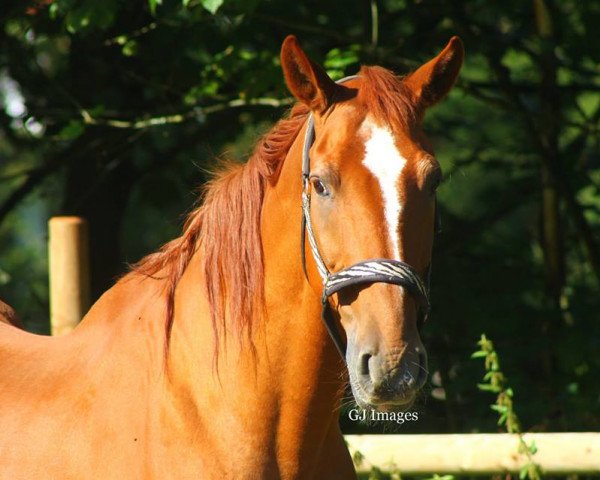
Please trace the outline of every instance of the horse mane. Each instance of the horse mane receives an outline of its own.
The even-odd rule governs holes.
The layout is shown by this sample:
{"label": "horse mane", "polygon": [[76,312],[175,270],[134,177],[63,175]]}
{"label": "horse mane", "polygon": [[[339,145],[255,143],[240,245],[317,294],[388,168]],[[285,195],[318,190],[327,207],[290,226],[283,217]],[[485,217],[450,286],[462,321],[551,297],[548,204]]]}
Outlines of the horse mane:
{"label": "horse mane", "polygon": [[[284,159],[307,117],[309,109],[300,103],[292,108],[288,117],[280,120],[258,143],[246,164],[229,163],[203,187],[201,198],[204,202],[187,216],[181,236],[165,244],[158,252],[148,255],[132,267],[135,272],[146,276],[166,278],[166,316],[165,333],[168,342],[173,323],[175,290],[194,254],[200,248],[203,252],[200,262],[205,281],[205,291],[209,304],[214,337],[226,332],[226,317],[231,319],[233,330],[240,340],[246,335],[250,339],[254,318],[264,313],[264,277],[262,244],[260,234],[260,220],[266,182],[275,182]],[[361,81],[358,97],[378,122],[408,127],[417,116],[410,92],[398,76],[381,67],[362,67],[359,74]],[[215,340],[215,353],[218,344]]]}
{"label": "horse mane", "polygon": [[202,204],[189,214],[184,224],[182,235],[164,245],[158,252],[148,255],[132,267],[133,271],[145,276],[166,278],[166,339],[170,337],[174,316],[175,289],[198,248],[202,249],[201,266],[205,279],[205,291],[209,304],[214,335],[217,340],[220,331],[225,333],[226,311],[228,317],[232,319],[234,330],[240,339],[245,331],[250,337],[254,315],[263,313],[264,303],[264,279],[263,256],[260,232],[260,218],[266,182],[275,182],[284,159],[307,117],[308,108],[300,104],[293,107],[288,117],[281,120],[259,141],[248,161],[244,164],[229,162],[202,189]]}

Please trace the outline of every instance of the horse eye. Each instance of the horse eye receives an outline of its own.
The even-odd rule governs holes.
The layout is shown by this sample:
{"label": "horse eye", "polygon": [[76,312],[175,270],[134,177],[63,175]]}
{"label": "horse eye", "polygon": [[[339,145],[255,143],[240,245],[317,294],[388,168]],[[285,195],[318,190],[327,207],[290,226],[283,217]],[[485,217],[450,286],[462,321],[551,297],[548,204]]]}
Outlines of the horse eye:
{"label": "horse eye", "polygon": [[312,184],[314,191],[318,194],[316,195],[322,196],[324,197],[329,195],[329,192],[327,188],[320,178],[314,177],[312,180]]}

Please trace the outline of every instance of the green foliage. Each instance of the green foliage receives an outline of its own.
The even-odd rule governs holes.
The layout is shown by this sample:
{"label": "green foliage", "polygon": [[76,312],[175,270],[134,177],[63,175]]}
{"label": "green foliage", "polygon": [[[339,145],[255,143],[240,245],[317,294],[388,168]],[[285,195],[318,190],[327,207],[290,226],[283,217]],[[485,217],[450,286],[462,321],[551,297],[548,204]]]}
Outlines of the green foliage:
{"label": "green foliage", "polygon": [[483,358],[486,372],[483,378],[485,383],[478,384],[478,388],[483,391],[497,393],[496,402],[491,405],[491,409],[498,413],[498,426],[503,426],[508,433],[516,434],[519,440],[518,453],[525,456],[527,462],[520,468],[519,479],[541,480],[541,469],[535,462],[533,457],[537,451],[537,447],[533,441],[529,444],[525,441],[518,417],[514,409],[513,400],[514,394],[512,389],[508,385],[507,379],[501,370],[499,358],[492,341],[483,334],[477,343],[480,349],[472,354],[472,359]]}
{"label": "green foliage", "polygon": [[[162,4],[162,0],[148,0],[148,2],[150,9],[150,11],[154,16],[156,13],[157,6]],[[186,5],[184,4],[184,6],[188,6]]]}
{"label": "green foliage", "polygon": [[202,0],[201,3],[204,8],[212,14],[215,14],[218,9],[220,8],[223,3],[223,0]]}
{"label": "green foliage", "polygon": [[327,53],[324,63],[324,66],[331,79],[338,80],[345,76],[349,67],[354,66],[356,71],[359,63],[361,46],[359,45],[355,44],[350,46],[346,49],[334,48]]}
{"label": "green foliage", "polygon": [[82,121],[73,119],[69,121],[67,125],[64,126],[58,134],[59,138],[66,140],[73,140],[80,136],[84,131],[85,127]]}
{"label": "green foliage", "polygon": [[109,27],[114,23],[117,10],[117,0],[107,0],[100,2],[93,0],[55,0],[49,7],[50,18],[57,19],[62,17],[65,27],[69,33],[74,34],[80,32],[86,32],[98,29],[105,29]]}

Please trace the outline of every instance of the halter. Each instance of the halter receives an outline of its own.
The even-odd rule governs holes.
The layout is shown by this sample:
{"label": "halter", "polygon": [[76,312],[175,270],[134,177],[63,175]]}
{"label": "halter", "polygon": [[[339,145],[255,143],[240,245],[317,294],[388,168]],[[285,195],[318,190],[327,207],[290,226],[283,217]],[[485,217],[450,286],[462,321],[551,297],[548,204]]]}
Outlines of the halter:
{"label": "halter", "polygon": [[[310,248],[323,284],[321,318],[331,338],[345,362],[345,355],[346,345],[336,326],[330,305],[328,300],[330,296],[352,286],[376,283],[385,283],[397,285],[404,288],[411,294],[418,304],[420,320],[425,321],[430,311],[429,288],[430,266],[427,272],[427,286],[414,269],[405,262],[389,259],[371,259],[360,262],[335,273],[329,271],[318,248],[311,219],[310,208],[310,160],[309,151],[314,141],[315,135],[313,115],[309,114],[303,147],[302,162],[302,180],[303,184],[302,201],[301,244],[302,265],[306,277],[308,278],[305,254],[305,238],[308,237]],[[435,229],[437,234],[440,226],[439,215],[436,207]],[[351,76],[336,82],[341,83],[357,77]]]}

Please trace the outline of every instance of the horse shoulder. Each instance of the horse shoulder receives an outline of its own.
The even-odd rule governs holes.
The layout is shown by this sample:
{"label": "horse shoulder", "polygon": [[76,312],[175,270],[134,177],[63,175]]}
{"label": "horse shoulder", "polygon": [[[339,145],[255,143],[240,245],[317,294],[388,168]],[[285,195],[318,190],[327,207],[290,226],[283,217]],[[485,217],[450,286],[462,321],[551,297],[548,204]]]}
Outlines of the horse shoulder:
{"label": "horse shoulder", "polygon": [[[35,478],[43,476],[54,478],[82,478],[88,476],[96,478],[110,478],[118,472],[129,478],[147,477],[148,453],[152,448],[153,403],[160,394],[157,390],[162,383],[164,335],[160,314],[163,309],[160,282],[133,275],[124,278],[102,296],[72,333],[59,337],[46,337],[25,332],[0,323],[0,422],[3,426],[0,436],[0,478]],[[56,464],[56,458],[64,459],[60,465]],[[15,477],[9,476],[12,471],[20,473]],[[44,472],[39,471],[39,465],[44,465]]]}

